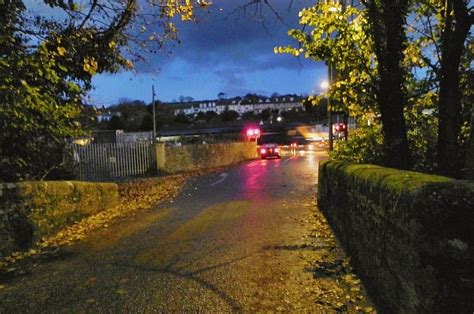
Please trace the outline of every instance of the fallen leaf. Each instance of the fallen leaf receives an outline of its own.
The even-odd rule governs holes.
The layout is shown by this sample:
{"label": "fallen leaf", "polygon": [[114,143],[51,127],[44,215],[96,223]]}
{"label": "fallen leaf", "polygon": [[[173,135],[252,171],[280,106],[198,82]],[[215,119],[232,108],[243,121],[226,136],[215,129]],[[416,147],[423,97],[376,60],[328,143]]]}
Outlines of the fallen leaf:
{"label": "fallen leaf", "polygon": [[127,294],[127,291],[123,289],[119,289],[115,292],[120,295],[124,295]]}

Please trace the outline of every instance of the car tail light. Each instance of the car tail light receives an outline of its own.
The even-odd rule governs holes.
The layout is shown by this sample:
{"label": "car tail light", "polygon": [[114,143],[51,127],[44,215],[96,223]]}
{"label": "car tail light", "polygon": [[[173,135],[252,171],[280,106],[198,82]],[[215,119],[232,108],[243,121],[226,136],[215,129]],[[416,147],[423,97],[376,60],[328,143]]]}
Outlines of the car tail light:
{"label": "car tail light", "polygon": [[279,151],[279,148],[275,148],[274,151],[276,153],[280,152]]}
{"label": "car tail light", "polygon": [[255,129],[254,132],[255,135],[257,135],[261,132],[260,131],[259,129]]}
{"label": "car tail light", "polygon": [[266,153],[266,149],[263,148],[260,150],[261,154],[265,154]]}
{"label": "car tail light", "polygon": [[248,131],[247,129],[247,135],[249,136],[253,136],[254,134],[254,130],[253,129],[249,129]]}

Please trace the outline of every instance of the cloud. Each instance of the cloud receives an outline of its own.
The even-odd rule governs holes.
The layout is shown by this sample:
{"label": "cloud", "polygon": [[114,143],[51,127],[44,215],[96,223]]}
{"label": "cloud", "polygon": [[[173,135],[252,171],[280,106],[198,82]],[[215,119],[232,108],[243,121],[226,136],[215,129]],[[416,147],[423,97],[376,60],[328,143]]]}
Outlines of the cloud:
{"label": "cloud", "polygon": [[278,45],[286,45],[292,41],[287,34],[288,28],[298,27],[298,13],[301,8],[310,5],[311,1],[302,0],[296,1],[288,8],[289,1],[269,1],[280,16],[281,20],[264,4],[259,7],[254,6],[243,8],[250,0],[216,0],[208,12],[198,12],[196,23],[178,23],[180,43],[171,49],[171,56],[167,57],[162,54],[148,57],[147,65],[137,65],[138,71],[147,72],[155,70],[174,62],[183,62],[192,65],[194,70],[205,70],[211,67],[221,67],[228,68],[234,66],[246,71],[278,67],[293,68],[299,64],[296,58],[273,54],[273,48]]}
{"label": "cloud", "polygon": [[[171,48],[169,55],[163,52],[146,56],[147,63],[136,64],[136,70],[133,77],[123,74],[118,75],[128,79],[119,81],[120,88],[108,82],[109,78],[99,78],[95,81],[102,87],[100,93],[111,93],[110,98],[125,97],[149,101],[150,83],[159,87],[159,99],[169,101],[181,95],[191,96],[197,99],[216,99],[218,92],[225,92],[229,97],[242,96],[250,92],[268,95],[274,92],[303,94],[310,93],[314,88],[314,82],[319,81],[321,75],[325,75],[324,64],[283,54],[274,55],[273,48],[279,45],[296,44],[287,34],[288,29],[298,27],[298,13],[300,9],[314,4],[314,0],[269,0],[286,24],[282,23],[268,7],[264,6],[260,8],[250,7],[244,12],[241,7],[252,0],[214,0],[214,4],[209,11],[198,12],[198,23],[178,23],[180,43]],[[292,2],[292,6],[288,11],[288,5]]]}
{"label": "cloud", "polygon": [[224,92],[229,95],[243,95],[248,89],[247,82],[244,76],[234,71],[218,70],[213,73],[218,77],[223,78],[219,81],[218,88]]}

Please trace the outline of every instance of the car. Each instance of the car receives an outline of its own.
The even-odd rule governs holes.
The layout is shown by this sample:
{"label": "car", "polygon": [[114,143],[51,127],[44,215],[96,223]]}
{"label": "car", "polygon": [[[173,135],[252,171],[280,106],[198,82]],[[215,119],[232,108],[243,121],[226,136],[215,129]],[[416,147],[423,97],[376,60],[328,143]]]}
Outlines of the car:
{"label": "car", "polygon": [[280,157],[280,152],[279,145],[277,144],[270,143],[268,144],[264,144],[259,147],[259,153],[261,158],[264,159],[271,157],[281,158]]}

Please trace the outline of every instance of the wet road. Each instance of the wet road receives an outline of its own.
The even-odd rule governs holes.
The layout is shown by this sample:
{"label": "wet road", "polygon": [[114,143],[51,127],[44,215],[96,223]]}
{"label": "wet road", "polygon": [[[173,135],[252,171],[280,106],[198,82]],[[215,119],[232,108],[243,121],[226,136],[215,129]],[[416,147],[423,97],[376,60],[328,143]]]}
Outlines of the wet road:
{"label": "wet road", "polygon": [[366,308],[367,304],[362,288],[348,266],[347,261],[335,242],[316,205],[315,199],[318,161],[326,157],[321,153],[307,153],[273,160],[255,160],[211,174],[193,178],[187,183],[181,195],[172,201],[125,219],[104,230],[100,230],[74,246],[62,249],[56,257],[41,263],[33,273],[15,279],[0,289],[0,312],[134,312],[199,310],[204,311],[283,311],[306,310],[352,311]]}

